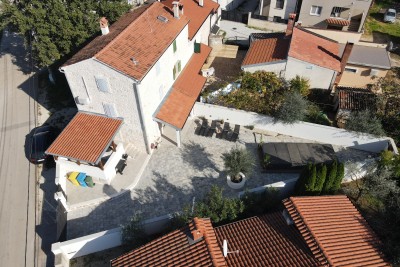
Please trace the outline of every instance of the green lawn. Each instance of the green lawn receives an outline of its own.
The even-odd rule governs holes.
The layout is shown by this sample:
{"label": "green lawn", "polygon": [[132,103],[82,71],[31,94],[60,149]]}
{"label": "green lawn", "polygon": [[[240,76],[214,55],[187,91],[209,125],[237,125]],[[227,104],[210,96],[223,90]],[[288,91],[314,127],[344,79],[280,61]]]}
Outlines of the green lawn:
{"label": "green lawn", "polygon": [[376,0],[374,4],[371,8],[365,24],[365,34],[369,35],[378,34],[385,34],[389,35],[389,38],[398,42],[400,41],[400,19],[395,23],[383,23],[383,12],[380,10],[385,10],[388,8],[392,8],[397,6],[395,5],[399,5],[396,0]]}

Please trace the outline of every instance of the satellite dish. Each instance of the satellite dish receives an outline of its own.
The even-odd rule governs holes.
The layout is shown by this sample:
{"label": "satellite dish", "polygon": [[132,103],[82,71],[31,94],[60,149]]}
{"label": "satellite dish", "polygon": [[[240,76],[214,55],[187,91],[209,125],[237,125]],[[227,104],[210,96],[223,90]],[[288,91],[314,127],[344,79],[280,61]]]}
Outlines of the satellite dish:
{"label": "satellite dish", "polygon": [[223,240],[223,256],[226,257],[227,257],[228,251],[228,249],[227,240]]}

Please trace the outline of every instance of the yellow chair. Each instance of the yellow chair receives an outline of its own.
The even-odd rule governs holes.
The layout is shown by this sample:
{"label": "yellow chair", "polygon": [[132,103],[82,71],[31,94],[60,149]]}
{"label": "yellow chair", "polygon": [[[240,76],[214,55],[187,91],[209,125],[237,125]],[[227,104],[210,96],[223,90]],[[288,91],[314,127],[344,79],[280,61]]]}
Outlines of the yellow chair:
{"label": "yellow chair", "polygon": [[68,175],[68,179],[73,185],[78,186],[80,185],[78,181],[76,179],[79,174],[79,172],[73,172]]}

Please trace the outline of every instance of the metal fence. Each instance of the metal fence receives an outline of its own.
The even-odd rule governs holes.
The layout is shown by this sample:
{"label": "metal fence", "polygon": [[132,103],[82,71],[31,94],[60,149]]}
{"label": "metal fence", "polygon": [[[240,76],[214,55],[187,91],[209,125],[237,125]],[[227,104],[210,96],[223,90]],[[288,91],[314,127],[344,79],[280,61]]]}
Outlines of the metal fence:
{"label": "metal fence", "polygon": [[221,11],[221,16],[222,20],[226,20],[238,22],[247,24],[248,18],[248,13],[243,13],[237,10],[228,11],[224,10]]}

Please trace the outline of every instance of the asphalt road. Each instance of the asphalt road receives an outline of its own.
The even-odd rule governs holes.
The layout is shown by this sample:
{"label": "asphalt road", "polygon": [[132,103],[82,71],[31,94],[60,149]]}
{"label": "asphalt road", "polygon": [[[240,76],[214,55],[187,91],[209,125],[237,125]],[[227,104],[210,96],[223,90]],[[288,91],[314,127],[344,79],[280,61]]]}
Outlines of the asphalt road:
{"label": "asphalt road", "polygon": [[0,266],[35,266],[35,222],[36,218],[35,207],[36,194],[35,185],[35,166],[29,163],[25,155],[25,148],[26,136],[34,127],[34,100],[29,96],[34,94],[36,89],[30,75],[22,72],[30,69],[30,61],[26,59],[26,52],[23,46],[23,38],[10,33],[3,36],[0,49]]}

